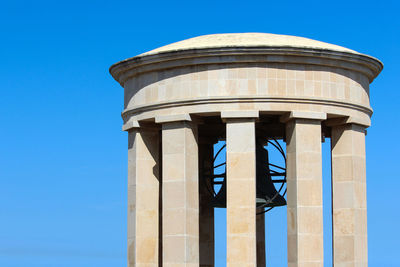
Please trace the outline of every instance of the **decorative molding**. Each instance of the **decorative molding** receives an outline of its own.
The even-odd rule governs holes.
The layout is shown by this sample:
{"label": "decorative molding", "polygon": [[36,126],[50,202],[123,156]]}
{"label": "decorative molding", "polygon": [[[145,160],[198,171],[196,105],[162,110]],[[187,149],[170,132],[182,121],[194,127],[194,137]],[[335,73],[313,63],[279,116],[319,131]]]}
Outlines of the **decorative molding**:
{"label": "decorative molding", "polygon": [[333,100],[326,100],[314,98],[310,98],[270,97],[248,96],[241,96],[239,97],[225,97],[203,98],[189,99],[169,101],[160,102],[152,104],[137,106],[133,108],[129,109],[125,109],[122,113],[122,118],[125,120],[130,117],[142,113],[159,109],[170,108],[185,106],[189,106],[200,105],[240,103],[281,103],[304,104],[309,104],[333,106],[352,109],[357,110],[371,116],[373,111],[370,107],[366,107],[361,105],[350,103],[346,103]]}
{"label": "decorative molding", "polygon": [[111,74],[122,86],[129,79],[142,73],[196,65],[213,65],[245,63],[246,64],[269,63],[286,63],[308,65],[315,65],[335,67],[355,71],[367,76],[370,82],[378,75],[383,68],[383,64],[378,60],[367,55],[323,49],[307,48],[281,47],[228,47],[224,48],[216,48],[194,49],[168,52],[151,55],[146,55],[134,57],[117,63],[111,66],[109,70]]}

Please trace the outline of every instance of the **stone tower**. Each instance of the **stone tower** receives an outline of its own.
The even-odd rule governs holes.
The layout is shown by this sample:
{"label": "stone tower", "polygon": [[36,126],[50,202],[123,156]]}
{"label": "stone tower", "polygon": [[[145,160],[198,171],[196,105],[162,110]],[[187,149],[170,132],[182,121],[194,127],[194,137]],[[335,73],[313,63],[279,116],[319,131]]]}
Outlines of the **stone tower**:
{"label": "stone tower", "polygon": [[214,266],[214,209],[204,184],[204,169],[213,164],[213,145],[222,138],[226,143],[227,267],[264,266],[262,231],[264,220],[256,215],[256,146],[258,138],[277,138],[286,142],[287,232],[288,267],[323,267],[323,235],[321,139],[331,137],[332,171],[332,202],[324,205],[332,205],[333,223],[333,261],[335,266],[368,266],[366,193],[365,130],[369,125],[372,112],[369,99],[369,85],[383,68],[382,63],[374,58],[343,47],[299,37],[259,33],[205,35],[171,44],[114,64],[109,71],[124,89],[123,130],[128,132],[128,266],[199,267]]}

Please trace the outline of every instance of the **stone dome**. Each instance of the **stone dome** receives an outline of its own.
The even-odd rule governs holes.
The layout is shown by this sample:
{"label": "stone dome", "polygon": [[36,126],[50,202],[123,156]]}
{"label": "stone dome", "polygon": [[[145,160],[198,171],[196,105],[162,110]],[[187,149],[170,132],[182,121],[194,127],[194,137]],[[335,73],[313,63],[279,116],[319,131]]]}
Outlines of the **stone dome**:
{"label": "stone dome", "polygon": [[[383,68],[383,64],[375,58],[344,47],[302,37],[286,35],[263,33],[228,33],[226,34],[217,34],[205,35],[192,38],[166,45],[121,61],[114,64],[110,67],[110,72],[114,78],[122,84],[130,77],[135,75],[140,72],[147,72],[158,69],[180,67],[183,65],[200,65],[206,63],[211,64],[210,58],[215,61],[213,64],[233,63],[266,62],[284,62],[298,64],[306,63],[316,65],[335,66],[341,68],[345,65],[347,69],[358,69],[357,71],[366,74],[371,82]],[[257,59],[249,59],[257,55],[262,57]],[[291,59],[284,59],[281,57],[291,57]],[[223,56],[225,62],[220,61]]]}
{"label": "stone dome", "polygon": [[303,48],[321,50],[327,50],[352,53],[355,54],[359,54],[359,52],[339,46],[307,38],[287,35],[263,33],[230,33],[226,34],[217,34],[205,35],[192,38],[170,44],[139,55],[140,56],[144,56],[177,51],[197,49],[232,47],[276,47],[299,48]]}

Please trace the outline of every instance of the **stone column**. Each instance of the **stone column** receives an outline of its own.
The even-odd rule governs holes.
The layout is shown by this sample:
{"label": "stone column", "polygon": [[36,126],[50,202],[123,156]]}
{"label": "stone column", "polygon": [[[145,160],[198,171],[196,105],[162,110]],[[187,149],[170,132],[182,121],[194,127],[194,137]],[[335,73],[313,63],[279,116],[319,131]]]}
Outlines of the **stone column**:
{"label": "stone column", "polygon": [[190,120],[190,116],[182,116],[182,118],[176,116],[156,117],[156,123],[162,123],[162,178],[162,207],[163,213],[162,226],[163,238],[162,242],[163,246],[163,267],[190,267],[199,267],[199,203],[198,170],[198,156],[197,127]]}
{"label": "stone column", "polygon": [[[256,233],[257,251],[257,267],[265,267],[266,265],[266,254],[265,248],[266,250],[265,243],[265,213],[261,213],[263,214],[258,214],[256,217],[256,229],[257,235]],[[256,212],[260,212],[264,211],[264,209],[260,209]]]}
{"label": "stone column", "polygon": [[158,256],[159,246],[159,149],[159,135],[157,129],[149,130],[140,128],[130,129],[128,135],[128,141],[129,145],[128,150],[128,266],[132,267],[149,266],[158,266],[159,260]]}
{"label": "stone column", "polygon": [[365,150],[365,127],[354,124],[332,126],[332,133],[331,142],[332,148],[332,186],[333,216],[333,258],[334,266],[368,266],[367,241],[367,220],[366,197],[366,173]]}
{"label": "stone column", "polygon": [[322,169],[321,146],[321,120],[326,118],[325,114],[302,112],[292,112],[289,117],[285,119],[287,122],[286,129],[287,163],[287,213],[288,255],[288,267],[323,267],[323,221],[322,198]]}
{"label": "stone column", "polygon": [[199,219],[200,230],[199,228],[200,236],[199,235],[200,242],[200,267],[214,267],[214,209],[211,205],[211,200],[212,198],[206,183],[207,183],[207,177],[213,173],[213,143],[209,140],[205,139],[200,142],[200,162],[199,160],[200,172],[199,188],[200,196]]}
{"label": "stone column", "polygon": [[255,117],[258,117],[258,112],[252,112],[222,112],[221,116],[226,122],[226,153],[227,175],[227,267],[253,267],[257,266],[256,257],[256,168],[255,133]]}

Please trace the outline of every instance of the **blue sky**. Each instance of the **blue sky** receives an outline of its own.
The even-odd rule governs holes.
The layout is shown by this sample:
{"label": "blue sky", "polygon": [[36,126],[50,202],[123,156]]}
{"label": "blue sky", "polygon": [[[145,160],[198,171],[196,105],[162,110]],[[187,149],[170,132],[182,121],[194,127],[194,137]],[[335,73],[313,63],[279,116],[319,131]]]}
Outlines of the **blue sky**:
{"label": "blue sky", "polygon": [[[40,1],[12,1],[2,0],[0,6],[0,266],[126,266],[126,206],[127,134],[120,131],[122,123],[120,116],[123,106],[123,91],[108,73],[108,67],[118,61],[169,43],[204,34],[236,32],[263,32],[303,36],[344,46],[376,57],[383,61],[385,68],[371,86],[371,103],[375,112],[367,136],[368,214],[370,266],[398,266],[398,248],[400,216],[398,206],[400,181],[398,152],[400,147],[396,135],[400,130],[398,115],[400,92],[398,82],[400,66],[400,5],[398,1],[197,1]],[[267,215],[267,241],[269,266],[285,266],[285,212],[278,210]],[[323,146],[324,172],[324,204],[329,205],[329,140]],[[224,266],[224,232],[219,231],[217,245],[217,266]],[[217,215],[217,227],[223,230],[224,216],[220,211]],[[329,211],[326,211],[325,230],[329,234]],[[326,266],[330,266],[330,252],[326,249]]]}

